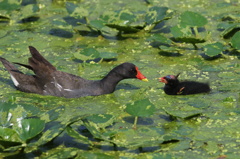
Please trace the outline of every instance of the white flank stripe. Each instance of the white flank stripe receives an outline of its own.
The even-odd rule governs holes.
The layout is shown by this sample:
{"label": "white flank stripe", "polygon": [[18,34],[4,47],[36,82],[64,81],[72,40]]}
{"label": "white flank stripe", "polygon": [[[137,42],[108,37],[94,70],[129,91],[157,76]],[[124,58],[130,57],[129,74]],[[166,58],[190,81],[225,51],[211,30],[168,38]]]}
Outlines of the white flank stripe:
{"label": "white flank stripe", "polygon": [[19,84],[18,82],[12,74],[10,74],[12,80],[15,86],[17,87]]}
{"label": "white flank stripe", "polygon": [[66,91],[72,91],[74,90],[68,89],[63,89]]}

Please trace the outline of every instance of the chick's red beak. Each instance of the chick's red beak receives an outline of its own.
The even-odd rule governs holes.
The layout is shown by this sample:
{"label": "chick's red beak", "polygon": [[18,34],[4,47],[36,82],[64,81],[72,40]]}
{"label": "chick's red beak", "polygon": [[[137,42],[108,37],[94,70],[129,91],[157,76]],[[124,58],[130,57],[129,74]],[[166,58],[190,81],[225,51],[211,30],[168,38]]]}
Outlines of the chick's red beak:
{"label": "chick's red beak", "polygon": [[160,79],[159,77],[159,82],[161,82],[167,84],[167,80],[163,77],[161,77]]}
{"label": "chick's red beak", "polygon": [[136,78],[138,78],[139,80],[146,81],[147,83],[148,80],[139,70],[137,66],[136,68],[137,73]]}

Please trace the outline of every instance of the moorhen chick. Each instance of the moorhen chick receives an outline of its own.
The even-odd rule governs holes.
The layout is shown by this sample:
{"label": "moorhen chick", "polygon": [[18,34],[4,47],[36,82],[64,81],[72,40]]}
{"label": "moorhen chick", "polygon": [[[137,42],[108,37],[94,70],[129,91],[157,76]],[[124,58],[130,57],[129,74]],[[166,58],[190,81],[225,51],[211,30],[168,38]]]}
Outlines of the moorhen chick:
{"label": "moorhen chick", "polygon": [[210,89],[209,84],[205,83],[203,83],[192,81],[184,81],[180,82],[178,79],[179,74],[175,76],[173,75],[168,75],[164,77],[159,78],[159,81],[165,83],[164,90],[165,93],[169,95],[185,95],[201,93],[206,93],[210,91]]}
{"label": "moorhen chick", "polygon": [[29,93],[34,93],[43,95],[47,95],[63,97],[68,98],[75,98],[85,96],[94,96],[112,93],[120,80],[131,78],[135,78],[139,79],[143,81],[148,81],[146,77],[142,74],[134,64],[130,63],[123,63],[117,66],[110,71],[103,79],[99,80],[87,80],[78,76],[71,74],[59,71],[49,62],[33,47],[29,45],[29,49],[32,56],[28,59],[29,65],[14,63],[23,66],[33,71],[36,75],[30,75],[24,74],[20,71],[11,63],[0,56],[0,60],[10,74],[12,80],[16,88],[21,91]]}

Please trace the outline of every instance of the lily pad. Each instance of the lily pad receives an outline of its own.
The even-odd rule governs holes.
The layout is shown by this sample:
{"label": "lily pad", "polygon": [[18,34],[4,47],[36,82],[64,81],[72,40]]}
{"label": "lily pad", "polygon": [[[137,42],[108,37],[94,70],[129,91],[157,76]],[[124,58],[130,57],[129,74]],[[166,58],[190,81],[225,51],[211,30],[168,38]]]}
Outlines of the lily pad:
{"label": "lily pad", "polygon": [[89,15],[88,10],[87,10],[84,8],[76,4],[70,2],[66,2],[66,9],[67,11],[72,17],[81,18],[85,17]]}
{"label": "lily pad", "polygon": [[12,1],[6,0],[4,0],[0,2],[0,14],[1,12],[1,11],[5,10],[9,13],[10,13],[14,10],[19,9],[21,5],[21,2],[18,0],[10,0]]}
{"label": "lily pad", "polygon": [[162,43],[169,44],[169,46],[172,42],[170,39],[161,34],[153,34],[152,36],[147,39],[151,41],[156,41]]}
{"label": "lily pad", "polygon": [[0,127],[0,141],[16,143],[22,143],[22,141],[19,136],[17,132],[14,130],[10,128],[2,127]]}
{"label": "lily pad", "polygon": [[[185,104],[178,104],[180,105],[173,107],[175,108],[167,108],[165,109],[166,113],[173,117],[174,118],[176,118],[189,119],[193,117],[198,116],[203,113],[203,110],[199,109],[189,105]],[[198,105],[197,107],[199,107]]]}
{"label": "lily pad", "polygon": [[176,41],[184,42],[189,43],[195,44],[198,43],[204,43],[206,40],[202,38],[196,37],[196,36],[192,34],[191,28],[187,26],[185,27],[178,25],[175,26],[170,29]]}
{"label": "lily pad", "polygon": [[75,131],[72,127],[68,126],[66,129],[67,134],[72,137],[76,140],[81,142],[82,143],[88,144],[92,145],[91,139],[90,141],[87,137],[86,137],[80,134],[78,133],[80,132]]}
{"label": "lily pad", "polygon": [[87,120],[94,123],[99,124],[103,125],[100,127],[105,127],[109,125],[113,122],[113,115],[107,114],[96,114],[86,117]]}
{"label": "lily pad", "polygon": [[14,128],[18,133],[21,139],[26,142],[27,140],[32,138],[36,136],[37,135],[42,132],[45,126],[45,122],[39,119],[34,119],[35,118],[31,119],[24,119],[19,122],[17,126],[14,126]]}
{"label": "lily pad", "polygon": [[100,54],[96,49],[92,48],[86,48],[84,49],[79,52],[77,52],[73,54],[75,58],[85,61],[95,59],[100,57]]}
{"label": "lily pad", "polygon": [[177,26],[173,26],[170,30],[171,30],[171,32],[175,38],[186,37],[191,37],[192,35],[192,33],[190,27],[183,27],[179,25],[175,25]]}
{"label": "lily pad", "polygon": [[126,110],[126,112],[134,116],[141,117],[147,117],[151,115],[155,112],[155,106],[148,100],[150,99],[142,99],[144,100],[139,100],[132,103],[127,104],[126,106],[127,106],[125,110]]}
{"label": "lily pad", "polygon": [[240,50],[240,31],[236,33],[235,33],[231,40],[231,43],[233,47],[234,48],[238,50]]}
{"label": "lily pad", "polygon": [[223,46],[224,47],[222,43],[218,42],[210,44],[208,44],[204,46],[204,48],[205,54],[211,57],[221,54],[223,50]]}
{"label": "lily pad", "polygon": [[182,13],[180,17],[180,22],[182,26],[188,26],[195,27],[193,26],[201,27],[207,24],[208,22],[206,18],[200,14],[195,12],[190,11],[186,11]]}
{"label": "lily pad", "polygon": [[164,20],[167,13],[168,9],[167,7],[163,7],[156,6],[149,8],[149,9],[146,15],[145,20],[147,24],[147,25],[155,23],[158,23]]}
{"label": "lily pad", "polygon": [[47,152],[42,154],[40,158],[44,159],[48,159],[63,158],[73,158],[77,156],[79,150],[76,148],[67,148],[62,146],[58,146],[60,147],[54,148],[52,149]]}
{"label": "lily pad", "polygon": [[21,8],[21,15],[20,19],[23,19],[31,17],[36,16],[36,14],[39,10],[39,8],[37,4],[30,4]]}
{"label": "lily pad", "polygon": [[226,39],[230,38],[231,37],[237,32],[240,30],[240,24],[238,23],[236,24],[228,24],[228,26],[221,34],[222,37]]}
{"label": "lily pad", "polygon": [[180,49],[176,47],[170,47],[162,45],[158,47],[162,50],[160,51],[167,52],[178,52],[182,49]]}
{"label": "lily pad", "polygon": [[100,52],[100,57],[107,60],[113,59],[117,58],[118,54],[117,53],[109,52]]}

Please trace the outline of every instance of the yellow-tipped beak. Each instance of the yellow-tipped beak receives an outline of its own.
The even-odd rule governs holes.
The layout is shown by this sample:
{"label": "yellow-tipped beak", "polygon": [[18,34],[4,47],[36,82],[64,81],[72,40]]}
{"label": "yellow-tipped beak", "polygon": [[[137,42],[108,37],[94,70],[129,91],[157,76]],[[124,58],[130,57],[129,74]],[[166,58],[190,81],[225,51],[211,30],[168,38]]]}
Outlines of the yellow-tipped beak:
{"label": "yellow-tipped beak", "polygon": [[145,78],[143,79],[142,80],[142,81],[147,82],[149,81],[147,80],[149,79]]}

